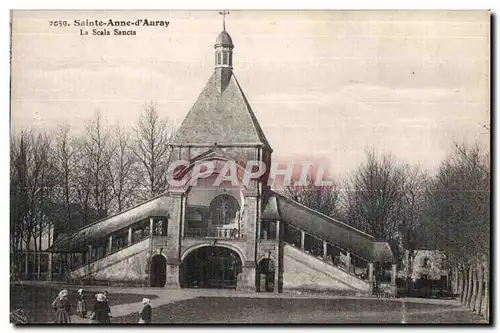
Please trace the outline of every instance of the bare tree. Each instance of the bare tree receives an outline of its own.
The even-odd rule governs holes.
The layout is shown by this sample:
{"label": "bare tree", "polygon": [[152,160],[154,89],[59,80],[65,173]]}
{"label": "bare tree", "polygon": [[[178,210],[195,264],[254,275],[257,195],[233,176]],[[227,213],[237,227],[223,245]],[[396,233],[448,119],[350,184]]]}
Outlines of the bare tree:
{"label": "bare tree", "polygon": [[[423,232],[421,224],[424,211],[426,188],[428,181],[428,177],[426,173],[421,170],[418,166],[411,166],[406,164],[402,166],[401,191],[402,191],[401,202],[401,219],[400,232],[404,250],[405,248],[407,280],[411,278],[413,270],[414,262],[417,251],[425,242],[425,232]],[[411,287],[408,283],[407,288]]]}
{"label": "bare tree", "polygon": [[135,147],[134,152],[139,162],[140,166],[139,173],[140,171],[139,181],[142,186],[147,192],[147,197],[151,197],[159,194],[165,191],[167,187],[167,182],[166,175],[169,163],[171,150],[169,144],[172,138],[173,131],[167,120],[161,119],[154,104],[149,102],[145,107],[135,128]]}
{"label": "bare tree", "polygon": [[13,255],[13,268],[16,275],[20,274],[22,270],[22,260],[23,242],[25,238],[26,228],[25,222],[28,216],[28,183],[27,179],[28,171],[28,164],[27,166],[28,155],[31,149],[31,140],[29,140],[29,132],[22,131],[11,139],[10,154],[11,167],[10,172],[10,236],[11,251]]}
{"label": "bare tree", "polygon": [[[51,139],[49,135],[42,133],[36,134],[32,131],[21,131],[18,138],[14,138],[11,150],[14,169],[11,173],[11,183],[13,187],[11,202],[11,207],[13,211],[11,225],[11,236],[16,239],[11,242],[14,252],[22,250],[18,245],[24,245],[24,249],[32,251],[34,268],[38,265],[38,272],[40,272],[40,261],[41,239],[42,234],[48,225],[48,219],[46,215],[53,201],[54,190],[56,185],[55,168],[51,146]],[[26,251],[25,272],[27,272],[28,259]]]}
{"label": "bare tree", "polygon": [[433,235],[435,246],[445,253],[451,266],[456,267],[462,279],[461,298],[462,303],[474,308],[478,296],[480,300],[487,294],[488,287],[486,281],[486,289],[477,288],[478,278],[485,279],[489,273],[480,271],[489,265],[490,241],[490,177],[489,154],[483,152],[479,145],[455,145],[455,151],[441,164],[438,174],[433,180],[428,193],[425,225],[429,235]]}
{"label": "bare tree", "polygon": [[85,225],[87,224],[98,216],[91,213],[94,211],[91,201],[92,185],[92,170],[88,161],[89,157],[85,153],[84,149],[82,148],[84,144],[82,138],[78,138],[75,142],[77,148],[75,154],[75,168],[74,172],[75,190],[75,199],[77,206],[78,212],[82,219],[82,224]]}
{"label": "bare tree", "polygon": [[65,229],[69,231],[71,222],[71,205],[74,199],[74,188],[75,158],[76,149],[73,140],[70,135],[70,126],[67,124],[61,124],[56,134],[55,153],[55,158],[58,171],[60,191],[62,196],[60,200],[62,202],[64,211],[64,221]]}
{"label": "bare tree", "polygon": [[489,254],[490,216],[490,190],[489,157],[481,152],[478,146],[470,147],[463,145],[441,164],[438,174],[433,181],[427,199],[427,213],[429,222],[426,226],[435,237],[434,241],[439,247],[455,257],[458,261],[465,263],[473,256]]}
{"label": "bare tree", "polygon": [[338,184],[334,183],[330,186],[315,186],[313,182],[309,182],[306,186],[294,186],[296,185],[287,186],[283,189],[281,191],[284,195],[305,206],[330,217],[338,217],[341,215],[340,208],[340,193]]}
{"label": "bare tree", "polygon": [[373,150],[372,152],[367,152],[367,159],[346,182],[345,191],[345,210],[347,222],[351,225],[359,229],[372,235],[378,239],[388,241],[398,239],[402,212],[402,193],[403,175],[402,168],[397,163],[392,155],[386,154],[378,157]]}
{"label": "bare tree", "polygon": [[90,184],[91,190],[91,196],[94,208],[97,212],[97,218],[99,219],[108,215],[113,197],[113,193],[111,183],[112,179],[110,174],[109,165],[111,161],[111,154],[113,150],[112,143],[110,139],[110,134],[104,126],[99,112],[96,112],[93,118],[86,123],[86,132],[81,142],[81,147],[83,154],[84,161],[87,165],[87,176],[91,178],[87,180]]}
{"label": "bare tree", "polygon": [[114,147],[111,158],[110,173],[112,180],[113,195],[115,200],[117,210],[120,211],[134,204],[137,198],[136,189],[138,185],[137,178],[137,168],[138,164],[137,158],[133,151],[131,136],[124,128],[119,125],[117,125],[113,134]]}

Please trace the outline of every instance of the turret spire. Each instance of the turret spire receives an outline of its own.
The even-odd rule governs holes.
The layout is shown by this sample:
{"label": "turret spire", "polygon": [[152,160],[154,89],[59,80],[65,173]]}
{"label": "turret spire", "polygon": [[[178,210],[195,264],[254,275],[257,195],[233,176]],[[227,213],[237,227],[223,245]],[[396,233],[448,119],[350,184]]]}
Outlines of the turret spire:
{"label": "turret spire", "polygon": [[216,81],[219,92],[223,92],[227,86],[227,85],[232,74],[233,62],[233,50],[234,46],[231,37],[225,29],[225,16],[230,12],[224,11],[219,12],[223,17],[223,31],[219,34],[217,38],[214,46],[215,50],[215,67]]}
{"label": "turret spire", "polygon": [[223,31],[225,31],[226,30],[225,25],[225,19],[226,15],[229,15],[229,11],[224,10],[218,13],[223,16]]}

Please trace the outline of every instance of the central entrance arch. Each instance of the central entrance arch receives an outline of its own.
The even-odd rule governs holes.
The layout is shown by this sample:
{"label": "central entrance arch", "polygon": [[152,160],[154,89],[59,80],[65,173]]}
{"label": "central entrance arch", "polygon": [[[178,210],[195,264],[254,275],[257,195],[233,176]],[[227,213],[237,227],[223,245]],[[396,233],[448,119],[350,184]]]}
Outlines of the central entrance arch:
{"label": "central entrance arch", "polygon": [[154,255],[151,259],[150,279],[150,283],[151,287],[164,287],[166,283],[166,258],[162,255]]}
{"label": "central entrance arch", "polygon": [[237,278],[238,274],[242,272],[242,261],[239,255],[234,251],[225,247],[215,246],[205,246],[194,250],[186,256],[181,265],[180,274],[181,288],[236,288]]}

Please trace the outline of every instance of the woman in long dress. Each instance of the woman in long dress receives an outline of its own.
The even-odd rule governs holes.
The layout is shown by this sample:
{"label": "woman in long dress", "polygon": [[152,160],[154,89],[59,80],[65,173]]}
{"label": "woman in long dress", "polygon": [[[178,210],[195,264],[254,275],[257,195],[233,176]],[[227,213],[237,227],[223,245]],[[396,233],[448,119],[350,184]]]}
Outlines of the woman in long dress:
{"label": "woman in long dress", "polygon": [[67,324],[71,323],[70,318],[70,311],[71,305],[68,299],[68,291],[66,290],[61,290],[59,293],[58,297],[54,300],[53,305],[52,303],[54,309],[56,312],[55,319],[55,323],[62,324]]}
{"label": "woman in long dress", "polygon": [[96,300],[93,305],[93,314],[91,318],[92,319],[94,323],[103,324],[108,323],[110,322],[109,317],[109,307],[107,303],[104,295],[100,293],[101,294],[96,294]]}
{"label": "woman in long dress", "polygon": [[104,291],[103,296],[104,296],[104,300],[106,303],[108,311],[108,323],[110,323],[110,319],[112,316],[111,317],[111,312],[109,304],[108,293],[107,291]]}
{"label": "woman in long dress", "polygon": [[151,323],[152,315],[152,308],[150,305],[150,299],[148,298],[143,298],[142,302],[144,306],[143,307],[141,311],[139,313],[140,316],[139,321],[140,324],[149,324]]}
{"label": "woman in long dress", "polygon": [[78,291],[77,300],[77,314],[79,314],[81,318],[86,318],[87,310],[86,302],[86,298],[83,293],[83,289],[79,289]]}

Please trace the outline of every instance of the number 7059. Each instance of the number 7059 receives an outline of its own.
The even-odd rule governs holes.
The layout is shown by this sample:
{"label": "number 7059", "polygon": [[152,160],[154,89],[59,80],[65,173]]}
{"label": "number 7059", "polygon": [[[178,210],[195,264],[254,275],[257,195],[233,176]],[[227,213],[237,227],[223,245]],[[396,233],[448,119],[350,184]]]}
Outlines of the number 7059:
{"label": "number 7059", "polygon": [[64,20],[60,20],[58,21],[49,21],[49,25],[51,26],[58,27],[66,27],[70,25],[68,21]]}

